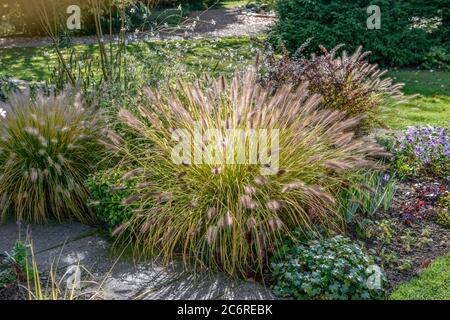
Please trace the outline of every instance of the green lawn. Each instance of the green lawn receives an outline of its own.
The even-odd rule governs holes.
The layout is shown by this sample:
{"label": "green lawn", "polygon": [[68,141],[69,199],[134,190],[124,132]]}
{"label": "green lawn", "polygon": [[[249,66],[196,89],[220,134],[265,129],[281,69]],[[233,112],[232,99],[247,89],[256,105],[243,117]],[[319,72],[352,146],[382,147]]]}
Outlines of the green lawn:
{"label": "green lawn", "polygon": [[[148,70],[157,66],[163,69],[162,74],[179,75],[181,69],[183,74],[197,76],[207,72],[215,76],[221,73],[230,74],[234,69],[247,65],[255,55],[255,49],[260,45],[248,37],[202,40],[164,41],[157,41],[146,44],[133,44],[129,46],[129,53],[149,65],[143,69]],[[450,119],[450,72],[414,71],[393,71],[388,74],[397,82],[402,82],[406,84],[404,90],[407,95],[421,94],[405,103],[382,107],[380,118],[387,127],[394,129],[404,129],[408,126],[429,124],[443,126],[448,126]],[[56,56],[50,48],[31,48],[29,49],[0,49],[0,76],[5,76],[28,80],[42,81],[49,79]],[[76,46],[80,53],[96,52],[96,45],[84,46]],[[233,2],[223,2],[228,6]],[[47,51],[50,56],[44,56]]]}
{"label": "green lawn", "polygon": [[445,256],[439,258],[434,261],[430,267],[422,271],[419,276],[408,282],[401,285],[391,294],[390,299],[395,300],[450,300],[450,253]]}
{"label": "green lawn", "polygon": [[393,129],[402,129],[412,125],[424,125],[429,124],[443,126],[448,126],[450,121],[450,72],[411,71],[392,71],[388,75],[393,78],[395,82],[400,82],[405,83],[404,93],[408,95],[421,94],[418,97],[411,99],[406,103],[384,107],[381,114],[382,120],[387,126]]}
{"label": "green lawn", "polygon": [[227,8],[232,8],[241,7],[248,3],[250,1],[246,0],[223,0],[220,2],[220,6]]}
{"label": "green lawn", "polygon": [[[167,69],[176,64],[185,66],[189,72],[198,75],[208,71],[216,75],[222,72],[229,72],[235,68],[248,63],[255,55],[255,49],[259,44],[248,37],[240,37],[236,38],[229,38],[201,40],[163,41],[155,41],[129,44],[128,53],[142,61],[160,64]],[[26,48],[0,49],[0,76],[11,77],[24,80],[43,81],[49,79],[53,65],[58,58],[51,47],[41,47],[39,48]],[[97,45],[80,45],[76,47],[79,55],[90,53],[97,56]]]}

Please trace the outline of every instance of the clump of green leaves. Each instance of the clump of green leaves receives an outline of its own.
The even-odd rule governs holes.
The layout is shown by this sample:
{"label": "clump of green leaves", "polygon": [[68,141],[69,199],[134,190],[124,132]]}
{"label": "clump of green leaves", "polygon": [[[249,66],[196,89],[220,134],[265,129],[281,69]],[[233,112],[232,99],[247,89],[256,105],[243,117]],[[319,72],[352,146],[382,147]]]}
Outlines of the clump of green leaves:
{"label": "clump of green leaves", "polygon": [[1,218],[10,213],[15,215],[17,219],[38,222],[43,222],[51,217],[61,220],[68,217],[74,217],[83,221],[90,220],[91,216],[86,206],[87,190],[84,185],[85,179],[95,168],[104,148],[101,142],[102,134],[98,118],[93,110],[86,108],[79,96],[70,91],[66,91],[57,97],[46,97],[39,95],[35,100],[26,95],[14,95],[3,107],[6,111],[6,118],[0,121],[0,190]]}
{"label": "clump of green leaves", "polygon": [[107,170],[101,171],[89,177],[86,184],[90,194],[88,205],[96,215],[99,220],[106,223],[110,231],[131,217],[132,213],[132,207],[125,204],[127,198],[136,192],[136,188],[139,188],[139,177],[135,177],[128,179],[124,178],[126,171],[119,169],[111,169]]}
{"label": "clump of green leaves", "polygon": [[[312,240],[305,242],[299,242],[283,248],[274,256],[271,265],[276,282],[273,290],[276,295],[283,297],[290,297],[296,299],[323,299],[327,300],[368,299],[382,298],[384,294],[382,287],[384,279],[383,273],[373,274],[374,270],[379,268],[370,268],[373,264],[373,259],[359,246],[347,238],[339,235],[328,239]],[[377,281],[380,286],[374,285]],[[371,279],[376,279],[372,284]],[[378,279],[372,278],[378,276]]]}
{"label": "clump of green leaves", "polygon": [[26,276],[27,264],[27,248],[26,244],[22,241],[18,240],[15,244],[10,253],[5,255],[4,257],[0,256],[0,290],[4,289],[18,280],[22,277]]}
{"label": "clump of green leaves", "polygon": [[448,210],[449,209],[439,209],[437,214],[436,221],[439,224],[447,228],[450,228],[450,214]]}

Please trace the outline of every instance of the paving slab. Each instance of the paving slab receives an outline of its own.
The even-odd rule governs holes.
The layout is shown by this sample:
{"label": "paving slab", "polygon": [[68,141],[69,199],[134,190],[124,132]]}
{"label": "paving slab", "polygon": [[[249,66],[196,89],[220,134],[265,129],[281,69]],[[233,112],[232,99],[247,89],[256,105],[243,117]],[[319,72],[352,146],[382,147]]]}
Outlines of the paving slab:
{"label": "paving slab", "polygon": [[[40,272],[45,279],[47,270],[58,270],[58,275],[65,280],[71,279],[76,267],[81,266],[82,292],[96,291],[95,298],[117,300],[138,299],[189,299],[194,300],[217,299],[275,299],[269,290],[260,284],[227,277],[225,274],[209,272],[195,273],[186,270],[180,262],[174,262],[168,265],[164,265],[157,260],[135,263],[128,257],[113,254],[111,242],[99,235],[97,229],[74,222],[68,222],[61,224],[51,222],[45,225],[34,225],[27,228],[32,236],[36,262]],[[0,251],[9,251],[19,237],[19,227],[13,223],[0,224]],[[22,225],[20,235],[24,240],[25,232]],[[86,285],[88,280],[92,285]]]}
{"label": "paving slab", "polygon": [[36,253],[60,246],[64,243],[70,242],[81,237],[85,237],[90,231],[91,233],[96,229],[76,222],[66,222],[62,224],[55,221],[49,221],[48,223],[40,225],[28,225],[23,223],[19,226],[13,222],[7,222],[0,225],[0,252],[9,251],[18,239],[25,240],[28,232],[32,236],[34,249]]}

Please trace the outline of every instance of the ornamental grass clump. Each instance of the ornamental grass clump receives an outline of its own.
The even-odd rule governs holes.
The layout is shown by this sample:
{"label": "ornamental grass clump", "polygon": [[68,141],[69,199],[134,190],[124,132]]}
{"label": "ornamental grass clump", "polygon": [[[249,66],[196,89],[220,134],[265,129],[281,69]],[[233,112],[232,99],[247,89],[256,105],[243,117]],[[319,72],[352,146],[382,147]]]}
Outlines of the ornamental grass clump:
{"label": "ornamental grass clump", "polygon": [[[140,188],[122,203],[135,206],[137,202],[141,207],[134,210],[133,217],[114,230],[113,234],[135,242],[137,254],[152,255],[159,254],[168,260],[180,253],[185,262],[196,262],[203,266],[222,270],[233,275],[243,275],[250,271],[261,272],[270,254],[294,228],[300,225],[308,229],[318,226],[336,230],[344,229],[343,217],[337,212],[335,196],[350,172],[357,169],[377,166],[377,158],[387,156],[382,148],[368,139],[356,138],[352,130],[362,118],[348,118],[340,111],[319,109],[320,95],[309,95],[306,84],[299,87],[287,85],[280,88],[275,94],[258,84],[256,68],[252,67],[242,76],[237,72],[229,83],[222,76],[217,80],[206,79],[206,85],[180,82],[165,95],[148,91],[149,104],[139,106],[139,116],[124,109],[119,112],[119,117],[139,135],[131,148],[121,151],[126,155],[122,163],[126,165],[134,164],[135,169],[123,176],[121,186],[129,178],[140,178]],[[262,160],[270,153],[270,161],[262,164],[246,161],[236,164],[219,156],[219,161],[195,161],[189,156],[205,155],[212,145],[235,161],[241,151],[238,144],[224,138],[233,129],[259,133],[278,130],[279,143],[276,147],[258,149],[256,159]],[[199,125],[202,130],[215,129],[215,137],[202,135],[197,139]],[[180,141],[187,142],[187,154],[182,152],[173,160],[173,152],[178,155]],[[181,139],[179,128],[188,135],[189,139]],[[252,148],[251,140],[245,140],[244,147]],[[275,168],[272,161],[279,158],[279,165]]]}
{"label": "ornamental grass clump", "polygon": [[342,46],[338,46],[330,51],[320,45],[323,55],[313,55],[309,58],[302,57],[301,53],[309,43],[305,43],[298,51],[296,55],[290,55],[286,49],[282,58],[278,60],[272,56],[268,56],[266,67],[262,81],[268,86],[277,87],[286,83],[298,84],[308,80],[311,92],[323,95],[322,107],[343,111],[352,116],[366,115],[367,119],[362,123],[369,126],[375,119],[378,107],[384,103],[405,98],[402,92],[403,84],[393,84],[392,79],[384,76],[388,71],[381,71],[376,64],[370,64],[367,59],[371,52],[363,52],[360,46],[350,57],[345,50],[340,57],[335,55]]}
{"label": "ornamental grass clump", "polygon": [[59,220],[70,217],[85,221],[91,220],[91,216],[85,205],[87,190],[84,186],[84,181],[95,166],[103,148],[100,138],[101,132],[97,117],[92,111],[84,107],[79,96],[67,91],[56,97],[46,97],[39,95],[35,100],[26,95],[14,95],[3,107],[6,111],[6,117],[0,121],[0,189],[1,217],[5,218],[9,213],[15,215],[16,219],[41,223],[51,218]]}

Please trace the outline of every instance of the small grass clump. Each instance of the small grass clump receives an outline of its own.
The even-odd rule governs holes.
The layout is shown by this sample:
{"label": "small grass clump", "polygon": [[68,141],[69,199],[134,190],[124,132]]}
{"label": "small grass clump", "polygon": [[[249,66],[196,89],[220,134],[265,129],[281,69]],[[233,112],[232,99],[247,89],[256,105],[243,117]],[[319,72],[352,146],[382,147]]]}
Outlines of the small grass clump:
{"label": "small grass clump", "polygon": [[91,216],[86,207],[87,190],[84,186],[85,179],[95,166],[103,148],[100,138],[101,132],[97,118],[93,111],[84,107],[79,96],[68,91],[56,97],[45,97],[41,95],[34,99],[26,95],[13,95],[3,108],[6,112],[5,118],[0,120],[0,189],[1,217],[5,218],[9,213],[15,214],[16,219],[38,222],[44,222],[50,217],[61,220],[67,217],[73,217],[83,221],[90,220]]}
{"label": "small grass clump", "polygon": [[[124,203],[133,206],[137,203],[141,206],[134,210],[132,218],[119,226],[113,233],[136,243],[138,254],[151,255],[159,254],[168,260],[181,253],[185,262],[192,260],[208,267],[221,269],[230,274],[245,274],[249,271],[260,272],[268,256],[296,226],[303,225],[307,230],[321,225],[329,229],[342,230],[344,226],[343,218],[336,209],[335,195],[351,171],[378,165],[376,159],[387,155],[380,146],[365,138],[356,138],[352,129],[360,123],[361,118],[347,119],[343,112],[319,109],[320,95],[309,95],[305,85],[298,87],[287,85],[279,89],[276,94],[258,84],[256,69],[252,67],[242,76],[237,72],[230,83],[221,76],[217,81],[206,78],[206,84],[189,84],[181,82],[166,95],[148,91],[149,103],[139,107],[140,116],[136,116],[126,109],[120,110],[119,117],[138,135],[131,147],[121,151],[125,154],[123,165],[133,164],[135,169],[123,176],[124,180],[139,176],[142,183]],[[242,146],[249,147],[250,143],[247,139],[243,145],[227,138],[231,129],[254,130],[279,130],[279,147],[259,150],[257,154],[258,163],[238,160]],[[179,144],[178,128],[191,135],[196,135],[197,124],[204,130],[215,129],[215,137],[201,136],[202,142],[195,142],[187,149],[204,157],[201,162],[191,161],[190,155],[178,154],[178,161],[172,161],[173,151]],[[203,153],[212,145],[222,146],[213,161]],[[274,170],[271,175],[264,175],[260,169]],[[275,155],[279,158],[279,166],[273,167]],[[267,156],[271,160],[267,163],[260,163]]]}

